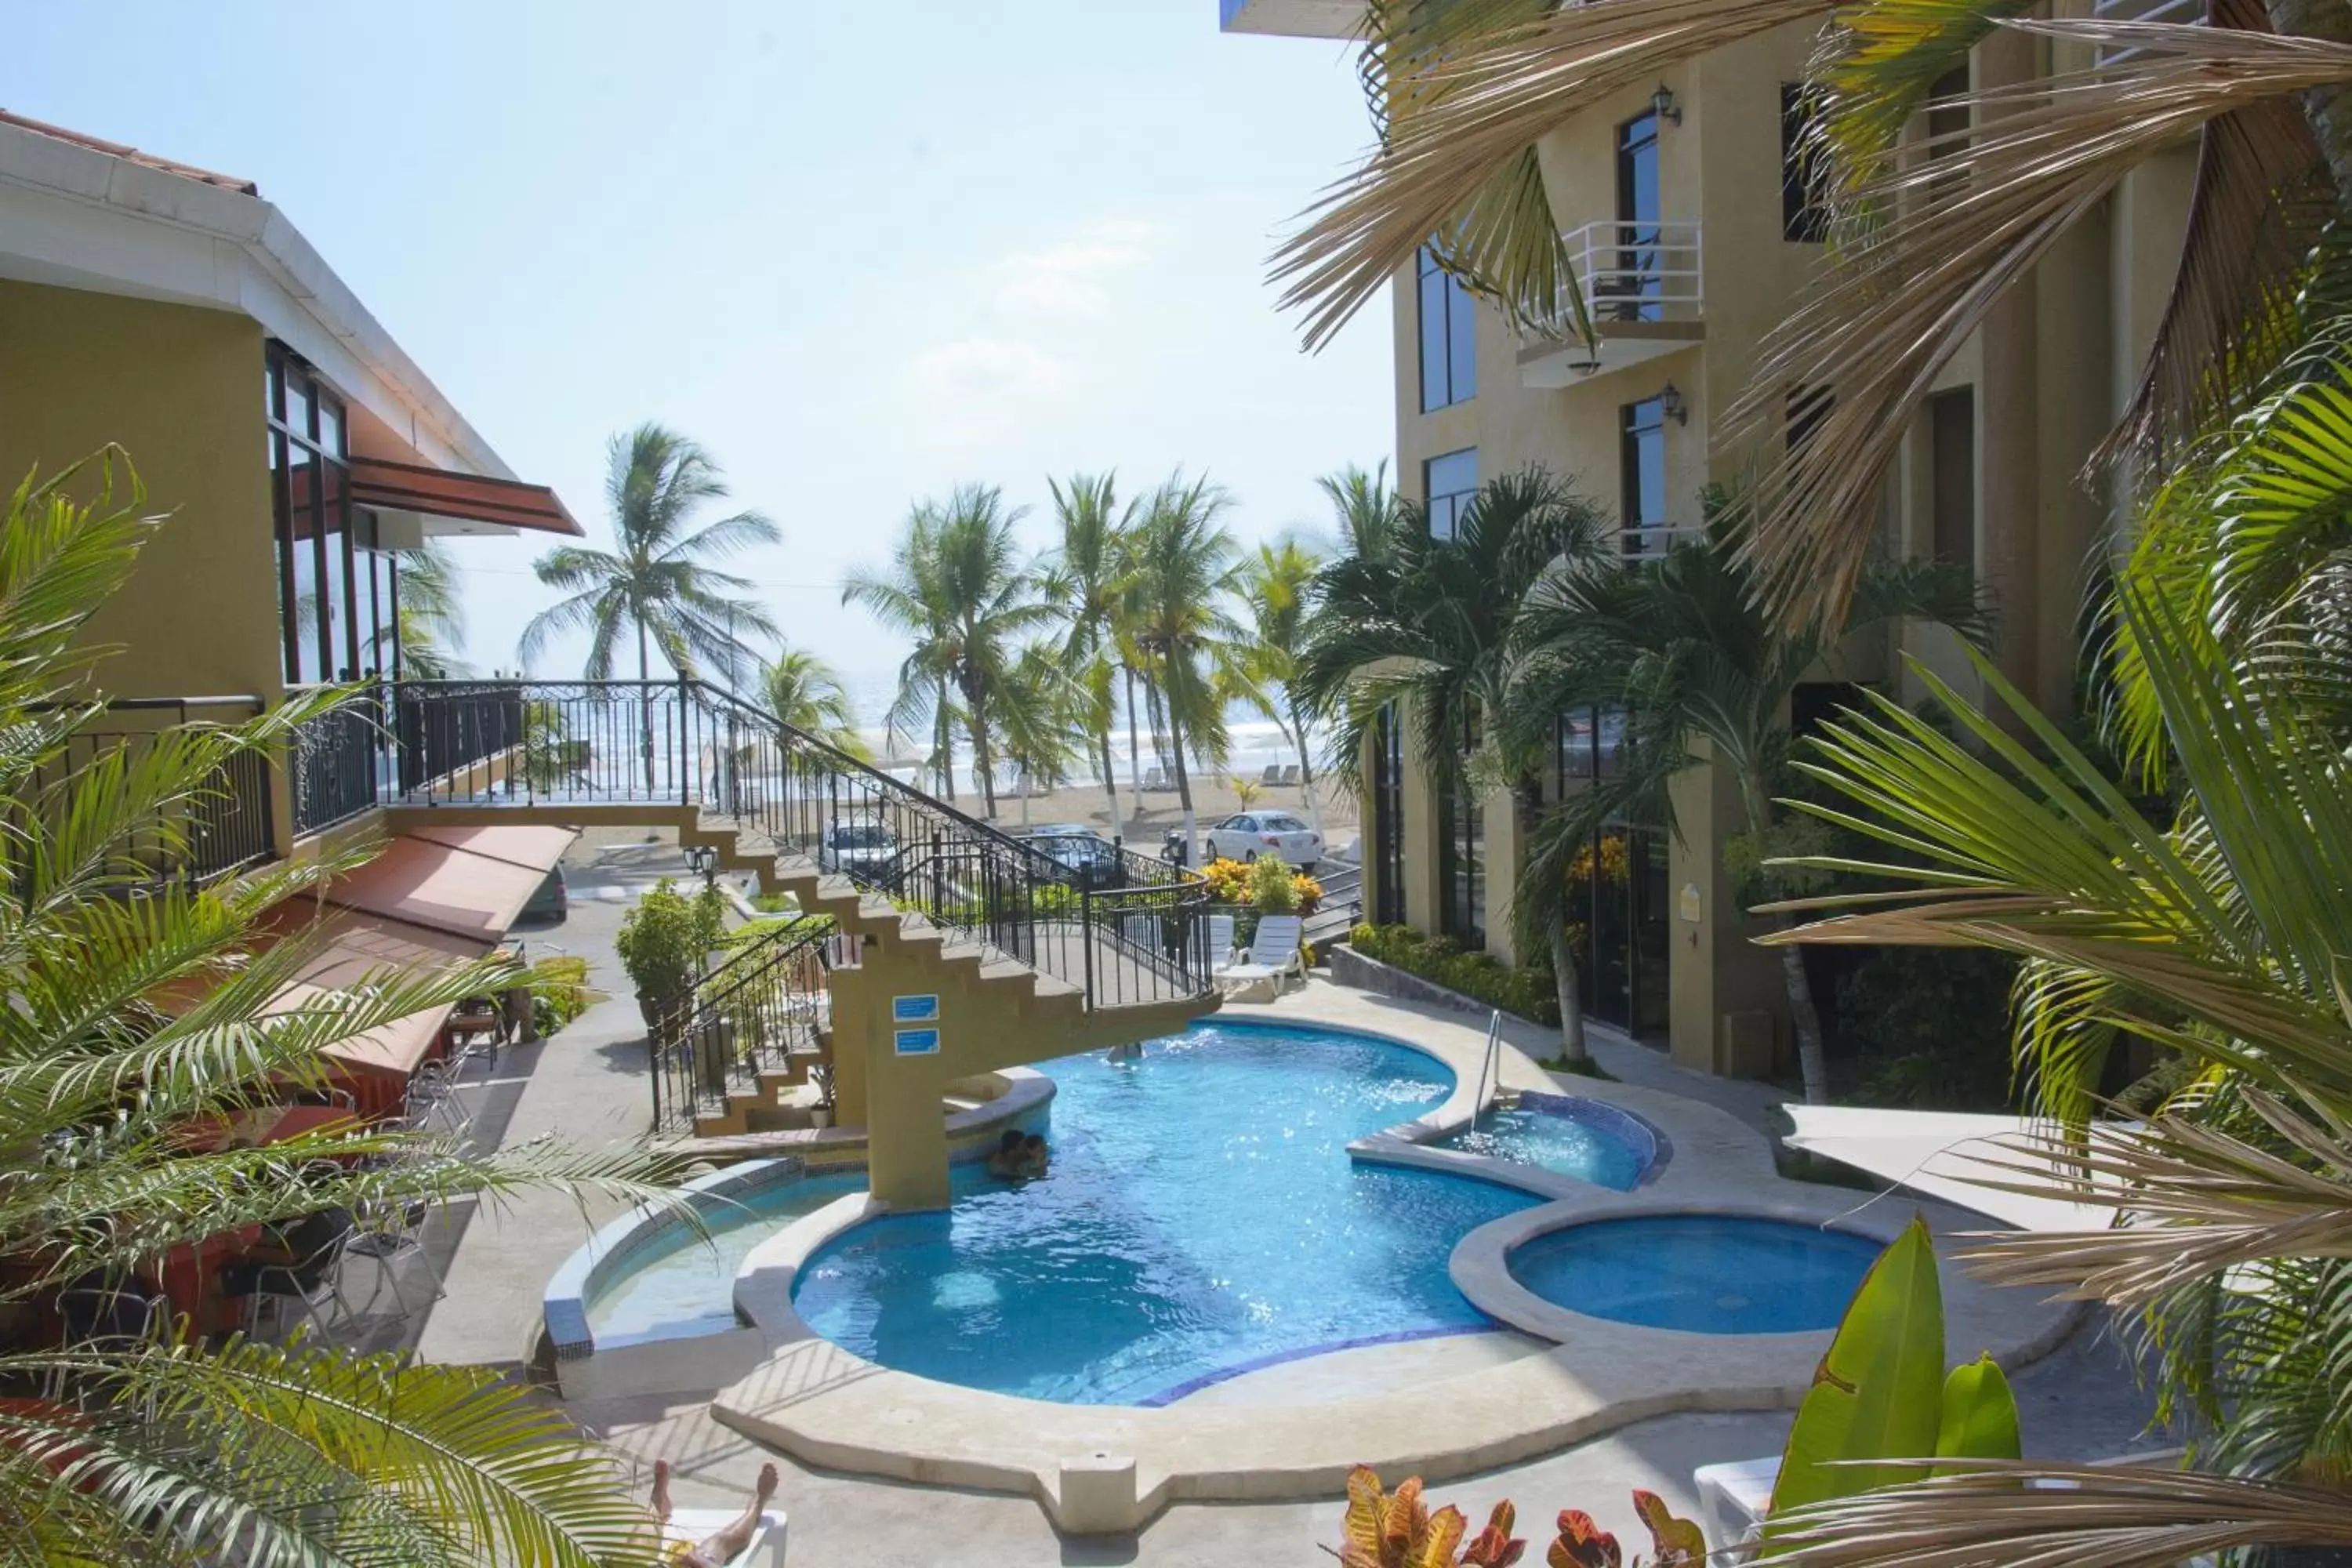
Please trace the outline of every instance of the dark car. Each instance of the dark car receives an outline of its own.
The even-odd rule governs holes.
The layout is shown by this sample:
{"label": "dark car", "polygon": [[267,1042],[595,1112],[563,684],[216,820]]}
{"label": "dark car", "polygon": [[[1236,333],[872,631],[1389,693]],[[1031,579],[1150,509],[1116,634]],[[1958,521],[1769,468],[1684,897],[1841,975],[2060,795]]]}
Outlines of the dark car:
{"label": "dark car", "polygon": [[1090,889],[1118,887],[1127,880],[1118,848],[1088,827],[1076,824],[1048,824],[1020,830],[1019,837],[1067,871],[1071,886]]}
{"label": "dark car", "polygon": [[550,870],[517,918],[536,922],[558,922],[564,919],[568,910],[568,894],[561,866]]}

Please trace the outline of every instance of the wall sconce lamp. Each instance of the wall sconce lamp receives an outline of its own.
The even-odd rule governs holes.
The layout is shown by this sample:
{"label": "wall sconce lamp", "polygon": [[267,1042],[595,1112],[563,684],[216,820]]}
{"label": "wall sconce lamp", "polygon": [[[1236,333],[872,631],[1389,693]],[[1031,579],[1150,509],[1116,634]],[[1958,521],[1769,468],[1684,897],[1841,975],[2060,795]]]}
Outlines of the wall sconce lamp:
{"label": "wall sconce lamp", "polygon": [[1688,409],[1685,398],[1670,381],[1659,393],[1658,399],[1662,414],[1674,420],[1679,425],[1686,426],[1688,418]]}
{"label": "wall sconce lamp", "polygon": [[1673,91],[1663,81],[1653,95],[1652,103],[1653,110],[1657,117],[1679,127],[1683,122],[1684,114]]}

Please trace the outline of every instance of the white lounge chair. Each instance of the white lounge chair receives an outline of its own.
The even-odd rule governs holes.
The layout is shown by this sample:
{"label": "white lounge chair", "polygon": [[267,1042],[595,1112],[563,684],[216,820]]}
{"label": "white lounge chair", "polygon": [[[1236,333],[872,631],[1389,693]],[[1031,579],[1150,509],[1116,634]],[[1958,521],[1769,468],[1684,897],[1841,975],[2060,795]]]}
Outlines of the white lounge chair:
{"label": "white lounge chair", "polygon": [[1205,918],[1203,936],[1213,976],[1220,976],[1234,963],[1234,944],[1236,927],[1234,917],[1228,915],[1212,915]]}
{"label": "white lounge chair", "polygon": [[1161,792],[1172,790],[1174,786],[1167,769],[1156,763],[1146,769],[1139,788],[1146,792]]}
{"label": "white lounge chair", "polygon": [[1299,786],[1302,782],[1302,769],[1300,764],[1293,763],[1283,766],[1278,783],[1285,786]]}
{"label": "white lounge chair", "polygon": [[1264,786],[1273,786],[1280,784],[1283,781],[1283,769],[1280,763],[1269,763],[1265,768],[1258,782]]}
{"label": "white lounge chair", "polygon": [[1247,963],[1272,971],[1278,982],[1295,976],[1303,982],[1306,974],[1302,946],[1304,921],[1294,915],[1262,917],[1248,949],[1241,956]]}

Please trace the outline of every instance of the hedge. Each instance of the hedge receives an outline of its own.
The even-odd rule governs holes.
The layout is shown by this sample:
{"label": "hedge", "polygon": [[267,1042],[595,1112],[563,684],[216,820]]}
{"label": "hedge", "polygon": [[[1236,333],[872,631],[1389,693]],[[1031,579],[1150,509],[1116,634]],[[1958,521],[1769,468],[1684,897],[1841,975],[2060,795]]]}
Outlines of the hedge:
{"label": "hedge", "polygon": [[1560,1023],[1554,977],[1549,966],[1533,963],[1516,969],[1505,966],[1488,953],[1463,952],[1452,938],[1426,936],[1405,924],[1376,925],[1365,923],[1350,929],[1349,945],[1362,955],[1550,1027]]}

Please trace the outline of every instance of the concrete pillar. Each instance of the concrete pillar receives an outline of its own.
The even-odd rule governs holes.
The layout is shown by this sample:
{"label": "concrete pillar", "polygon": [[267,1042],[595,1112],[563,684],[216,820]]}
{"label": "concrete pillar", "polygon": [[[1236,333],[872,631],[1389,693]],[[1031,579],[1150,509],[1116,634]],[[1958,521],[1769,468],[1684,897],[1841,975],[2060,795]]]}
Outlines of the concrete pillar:
{"label": "concrete pillar", "polygon": [[[835,971],[833,984],[833,1043],[838,1111],[845,1124],[861,1123],[867,1129],[869,1188],[875,1197],[900,1212],[943,1208],[950,1201],[949,1153],[940,1088],[946,1057],[900,1057],[896,1051],[890,999],[901,986],[936,985],[936,981],[892,960],[900,956],[884,944],[869,944],[861,967]],[[943,1041],[956,1022],[950,1016],[939,1021]]]}
{"label": "concrete pillar", "polygon": [[[2033,689],[2040,619],[2035,577],[2042,480],[2039,420],[2038,277],[2030,270],[1990,310],[1980,331],[1982,377],[1979,391],[1979,575],[1992,595],[1999,617],[1996,664],[2005,677],[2028,691]],[[2027,82],[2037,75],[2036,40],[2031,35],[1999,28],[1978,48],[1976,85],[1979,91]]]}

